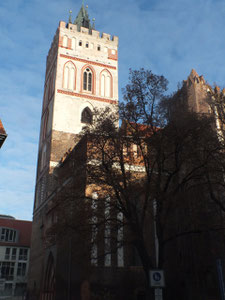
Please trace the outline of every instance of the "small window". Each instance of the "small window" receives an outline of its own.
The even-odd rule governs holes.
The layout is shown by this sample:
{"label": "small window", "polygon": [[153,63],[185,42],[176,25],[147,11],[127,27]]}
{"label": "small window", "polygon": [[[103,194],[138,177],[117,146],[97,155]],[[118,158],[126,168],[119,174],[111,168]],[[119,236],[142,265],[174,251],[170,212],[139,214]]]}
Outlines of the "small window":
{"label": "small window", "polygon": [[90,43],[86,42],[86,48],[89,48],[89,44]]}
{"label": "small window", "polygon": [[82,46],[82,41],[79,41],[79,46]]}
{"label": "small window", "polygon": [[82,112],[81,118],[81,122],[84,123],[88,124],[92,124],[92,113],[91,111],[87,106]]}
{"label": "small window", "polygon": [[101,50],[101,46],[99,44],[97,47],[98,52],[99,51]]}

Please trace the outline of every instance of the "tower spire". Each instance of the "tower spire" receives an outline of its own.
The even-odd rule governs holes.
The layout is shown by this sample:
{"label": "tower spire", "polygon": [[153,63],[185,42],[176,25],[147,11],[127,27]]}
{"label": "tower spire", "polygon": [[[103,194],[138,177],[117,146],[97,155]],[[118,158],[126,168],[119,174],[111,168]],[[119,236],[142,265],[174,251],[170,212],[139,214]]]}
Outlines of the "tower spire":
{"label": "tower spire", "polygon": [[74,22],[74,24],[75,24],[78,26],[78,30],[80,30],[80,27],[84,27],[89,29],[90,31],[91,29],[91,25],[87,9],[88,7],[89,6],[84,7],[84,0],[82,0],[82,5],[78,14]]}

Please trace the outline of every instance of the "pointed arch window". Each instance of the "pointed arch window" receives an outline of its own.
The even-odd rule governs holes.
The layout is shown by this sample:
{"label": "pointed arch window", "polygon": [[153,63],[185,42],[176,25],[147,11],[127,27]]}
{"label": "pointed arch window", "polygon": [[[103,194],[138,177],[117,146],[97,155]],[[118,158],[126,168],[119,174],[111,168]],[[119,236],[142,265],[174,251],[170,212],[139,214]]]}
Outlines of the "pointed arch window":
{"label": "pointed arch window", "polygon": [[92,70],[91,72],[90,68],[86,68],[83,74],[83,90],[91,92],[92,90],[92,77],[93,79]]}
{"label": "pointed arch window", "polygon": [[93,116],[91,110],[87,107],[82,111],[81,118],[81,122],[84,123],[88,124],[92,124]]}
{"label": "pointed arch window", "polygon": [[75,82],[76,72],[75,65],[71,62],[69,62],[65,64],[64,69],[63,84],[63,88],[73,90],[75,90]]}
{"label": "pointed arch window", "polygon": [[100,92],[101,96],[106,97],[112,97],[112,77],[109,71],[108,70],[104,70],[101,74],[101,80],[100,78],[101,88]]}

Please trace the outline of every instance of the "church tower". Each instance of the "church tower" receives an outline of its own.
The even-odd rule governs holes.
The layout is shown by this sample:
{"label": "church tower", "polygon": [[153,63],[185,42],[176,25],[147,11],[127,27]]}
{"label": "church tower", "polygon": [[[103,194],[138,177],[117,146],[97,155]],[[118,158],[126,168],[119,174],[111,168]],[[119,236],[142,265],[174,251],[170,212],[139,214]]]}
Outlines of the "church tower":
{"label": "church tower", "polygon": [[72,22],[71,11],[68,23],[61,21],[54,37],[47,57],[40,133],[34,207],[33,214],[33,223],[30,277],[29,282],[30,288],[37,289],[41,284],[41,275],[43,271],[44,257],[44,234],[46,226],[46,217],[50,200],[54,185],[52,173],[65,153],[76,144],[77,136],[85,125],[92,123],[93,119],[93,112],[94,108],[104,108],[108,106],[117,109],[118,101],[118,38],[95,30],[95,25],[91,23],[88,14],[87,7],[82,6],[74,22]]}
{"label": "church tower", "polygon": [[118,100],[118,64],[117,60],[118,42],[118,38],[105,33],[100,34],[90,22],[87,10],[83,4],[79,13],[73,24],[70,16],[68,24],[61,21],[55,35],[47,57],[45,81],[39,145],[36,191],[34,214],[45,203],[48,196],[48,191],[45,187],[52,185],[47,180],[46,175],[52,171],[67,150],[75,145],[76,137],[85,125],[92,122],[92,113],[94,108],[103,108],[107,106],[117,106]]}

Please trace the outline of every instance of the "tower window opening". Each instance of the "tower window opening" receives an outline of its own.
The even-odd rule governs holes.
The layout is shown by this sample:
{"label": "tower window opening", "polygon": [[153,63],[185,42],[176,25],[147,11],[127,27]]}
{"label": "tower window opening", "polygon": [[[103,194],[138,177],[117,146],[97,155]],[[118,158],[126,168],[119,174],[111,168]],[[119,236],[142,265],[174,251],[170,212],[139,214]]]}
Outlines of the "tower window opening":
{"label": "tower window opening", "polygon": [[88,68],[84,71],[83,78],[83,90],[88,91],[92,91],[92,73],[90,69]]}
{"label": "tower window opening", "polygon": [[91,110],[87,107],[82,111],[81,118],[81,122],[84,123],[88,124],[92,124],[92,114]]}
{"label": "tower window opening", "polygon": [[79,46],[82,46],[82,41],[80,39],[79,44]]}
{"label": "tower window opening", "polygon": [[98,45],[97,48],[98,51],[102,50],[101,49],[100,45]]}
{"label": "tower window opening", "polygon": [[86,42],[86,48],[89,48],[89,44],[90,43]]}

